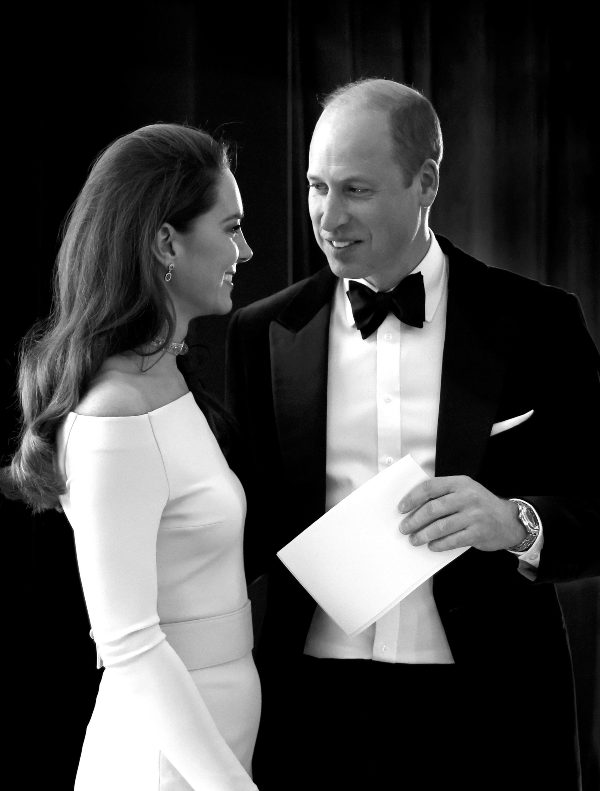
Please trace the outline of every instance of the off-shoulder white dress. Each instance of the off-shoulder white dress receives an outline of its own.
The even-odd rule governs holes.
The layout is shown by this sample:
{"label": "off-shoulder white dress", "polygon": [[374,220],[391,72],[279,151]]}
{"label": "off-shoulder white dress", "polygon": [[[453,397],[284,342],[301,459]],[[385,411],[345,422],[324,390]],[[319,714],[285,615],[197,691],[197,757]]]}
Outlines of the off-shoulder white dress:
{"label": "off-shoulder white dress", "polygon": [[260,686],[252,656],[252,627],[241,548],[246,503],[242,487],[225,460],[215,438],[190,392],[178,399],[146,414],[128,417],[96,417],[69,413],[57,437],[57,457],[67,479],[67,491],[60,501],[74,531],[78,565],[94,639],[104,669],[95,708],[86,732],[75,787],[78,791],[257,791],[249,773],[260,713]]}

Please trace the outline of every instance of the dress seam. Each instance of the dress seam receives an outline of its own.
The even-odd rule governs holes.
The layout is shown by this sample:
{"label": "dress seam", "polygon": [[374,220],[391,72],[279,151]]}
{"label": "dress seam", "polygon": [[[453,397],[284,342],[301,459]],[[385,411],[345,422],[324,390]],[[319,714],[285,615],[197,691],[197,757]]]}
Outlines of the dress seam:
{"label": "dress seam", "polygon": [[167,484],[168,492],[167,503],[171,498],[171,490],[170,481],[165,460],[153,426],[152,421],[149,414],[147,414],[148,421],[152,434],[155,444],[160,456]]}
{"label": "dress seam", "polygon": [[[69,480],[69,476],[67,468],[67,453],[68,445],[73,428],[77,420],[77,415],[74,420],[71,421],[71,425],[69,426],[68,433],[65,438],[63,445],[62,452],[63,458],[64,464],[63,464],[65,483]],[[61,465],[59,464],[59,470]]]}

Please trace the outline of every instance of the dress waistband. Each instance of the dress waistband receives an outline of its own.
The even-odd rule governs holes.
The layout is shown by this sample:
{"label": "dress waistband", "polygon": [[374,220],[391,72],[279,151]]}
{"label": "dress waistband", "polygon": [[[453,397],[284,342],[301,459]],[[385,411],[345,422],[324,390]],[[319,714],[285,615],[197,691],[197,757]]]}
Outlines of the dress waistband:
{"label": "dress waistband", "polygon": [[[231,612],[197,619],[175,622],[160,622],[160,628],[166,636],[167,641],[179,656],[188,670],[200,669],[227,663],[244,657],[252,650],[254,643],[251,603],[249,599],[241,608]],[[102,659],[96,648],[97,669],[104,667]],[[89,634],[94,639],[93,631]]]}
{"label": "dress waistband", "polygon": [[190,671],[226,663],[246,656],[253,648],[253,629],[251,613],[251,604],[249,600],[238,610],[223,614],[186,621],[167,623],[160,623],[160,627],[165,634],[168,641]]}

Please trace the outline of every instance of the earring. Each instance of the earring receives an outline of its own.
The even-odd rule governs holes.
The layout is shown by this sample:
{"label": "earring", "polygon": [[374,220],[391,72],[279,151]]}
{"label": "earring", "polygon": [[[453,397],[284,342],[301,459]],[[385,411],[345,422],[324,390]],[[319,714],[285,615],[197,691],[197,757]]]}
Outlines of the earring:
{"label": "earring", "polygon": [[164,278],[165,282],[167,283],[171,281],[172,277],[172,271],[174,268],[174,264],[170,263],[168,268],[168,272],[165,273]]}

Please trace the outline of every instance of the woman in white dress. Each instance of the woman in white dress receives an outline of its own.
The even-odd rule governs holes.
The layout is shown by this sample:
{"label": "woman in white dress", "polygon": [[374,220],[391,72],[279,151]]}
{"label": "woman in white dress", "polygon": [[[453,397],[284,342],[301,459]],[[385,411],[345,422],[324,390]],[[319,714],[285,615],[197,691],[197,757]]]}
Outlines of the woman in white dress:
{"label": "woman in white dress", "polygon": [[189,125],[158,124],[144,127],[115,141],[96,162],[70,214],[57,262],[54,308],[45,327],[32,331],[24,344],[20,378],[23,424],[20,444],[10,467],[2,471],[3,492],[23,499],[36,510],[62,507],[74,531],[79,571],[99,661],[104,670],[93,715],[87,729],[75,785],[76,791],[257,791],[251,777],[251,760],[260,714],[260,687],[252,656],[252,623],[241,555],[245,500],[239,481],[228,466],[215,435],[226,425],[226,415],[199,394],[190,392],[175,358],[186,351],[185,337],[192,317],[230,312],[235,265],[253,256],[241,232],[242,202],[224,145]]}

